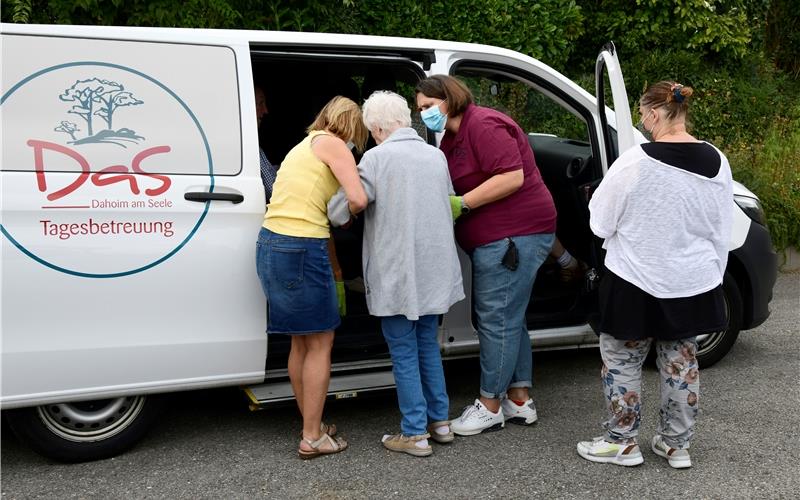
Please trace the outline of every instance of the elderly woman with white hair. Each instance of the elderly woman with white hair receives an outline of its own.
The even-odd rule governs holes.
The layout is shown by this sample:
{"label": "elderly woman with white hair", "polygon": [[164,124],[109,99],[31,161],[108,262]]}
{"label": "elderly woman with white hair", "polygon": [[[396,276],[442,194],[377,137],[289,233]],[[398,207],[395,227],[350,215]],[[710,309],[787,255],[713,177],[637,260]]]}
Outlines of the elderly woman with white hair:
{"label": "elderly woman with white hair", "polygon": [[[368,198],[363,241],[363,271],[368,309],[372,315],[381,317],[382,331],[390,350],[400,410],[402,414],[400,434],[383,436],[383,444],[387,449],[417,456],[429,456],[433,451],[427,439],[442,443],[455,439],[448,422],[449,403],[437,338],[438,316],[447,312],[452,305],[464,298],[462,278],[453,233],[453,220],[448,195],[454,194],[445,157],[440,150],[428,144],[411,127],[410,109],[405,99],[390,91],[377,91],[366,100],[362,108],[364,122],[378,145],[365,153],[358,167],[361,180]],[[328,216],[334,225],[346,224],[351,218],[344,193],[340,191],[328,204]]]}

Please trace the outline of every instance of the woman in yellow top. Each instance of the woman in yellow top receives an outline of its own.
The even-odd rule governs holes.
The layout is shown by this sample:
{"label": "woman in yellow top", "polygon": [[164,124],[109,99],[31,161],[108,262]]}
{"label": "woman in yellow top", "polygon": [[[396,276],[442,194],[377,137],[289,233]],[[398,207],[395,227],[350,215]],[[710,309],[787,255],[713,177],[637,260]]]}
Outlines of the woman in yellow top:
{"label": "woman in yellow top", "polygon": [[331,352],[335,330],[340,324],[336,290],[328,251],[329,227],[326,204],[341,186],[344,190],[352,213],[362,212],[368,202],[359,178],[354,158],[347,143],[352,143],[362,152],[369,133],[363,124],[358,104],[339,95],[327,103],[308,130],[308,136],[288,153],[279,170],[268,209],[257,243],[257,270],[269,307],[267,333],[292,335],[288,366],[288,372],[297,403],[303,418],[303,431],[298,453],[304,459],[342,451],[348,446],[343,439],[331,437],[336,431],[335,426],[323,424],[321,419],[330,377]]}

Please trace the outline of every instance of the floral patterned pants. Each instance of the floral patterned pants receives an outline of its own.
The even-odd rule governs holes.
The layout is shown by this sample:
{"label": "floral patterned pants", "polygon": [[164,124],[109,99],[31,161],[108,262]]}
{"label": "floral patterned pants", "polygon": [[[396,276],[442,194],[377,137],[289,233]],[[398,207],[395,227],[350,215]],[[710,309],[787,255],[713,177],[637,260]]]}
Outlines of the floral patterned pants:
{"label": "floral patterned pants", "polygon": [[[699,372],[696,356],[697,346],[696,341],[694,337],[671,341],[656,341],[657,364],[659,371],[661,400],[660,415],[657,431],[668,446],[680,449],[688,448],[694,433],[699,404]],[[604,423],[608,440],[616,442],[633,442],[637,438],[641,417],[642,365],[654,339],[634,340],[619,340],[603,332],[600,337],[600,349],[603,362],[601,377],[608,410],[608,418]]]}

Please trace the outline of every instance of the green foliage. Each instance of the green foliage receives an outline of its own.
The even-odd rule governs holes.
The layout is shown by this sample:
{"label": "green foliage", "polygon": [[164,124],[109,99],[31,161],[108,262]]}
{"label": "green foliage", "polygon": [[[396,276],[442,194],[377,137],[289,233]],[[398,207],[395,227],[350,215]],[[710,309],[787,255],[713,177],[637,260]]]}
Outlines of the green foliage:
{"label": "green foliage", "polygon": [[791,245],[800,249],[800,167],[800,105],[796,105],[789,114],[774,121],[769,128],[762,143],[742,143],[737,147],[730,148],[728,154],[735,178],[743,183],[761,199],[774,245],[781,249]]}
{"label": "green foliage", "polygon": [[[172,0],[3,0],[2,21],[66,24],[127,25],[173,27],[323,31],[337,31],[355,32],[356,28],[350,20],[355,0],[326,1],[322,0],[186,0],[179,3]],[[24,12],[20,16],[11,18],[7,14],[9,4],[16,11]]]}
{"label": "green foliage", "polygon": [[8,19],[8,8],[3,8],[3,21],[45,23],[123,25],[179,27],[262,29],[297,31],[312,31],[419,37],[490,44],[513,49],[544,60],[558,67],[563,66],[583,29],[581,10],[573,0],[486,0],[478,4],[472,0],[431,1],[426,3],[415,0],[336,0],[188,0],[178,4],[172,0],[4,0],[4,7],[9,3],[16,16]]}
{"label": "green foliage", "polygon": [[762,25],[757,19],[763,19],[764,0],[634,0],[585,1],[578,2],[584,10],[587,36],[581,39],[582,50],[576,53],[573,61],[583,63],[596,57],[596,52],[607,40],[613,40],[625,58],[655,50],[668,50],[691,51],[698,59],[714,58],[726,61],[740,59],[752,49],[751,44],[754,38],[754,28]]}
{"label": "green foliage", "polygon": [[356,2],[355,15],[358,25],[363,28],[358,33],[429,38],[488,44],[512,49],[543,60],[557,67],[564,66],[577,38],[582,34],[583,16],[575,1],[547,0],[485,0],[479,3],[472,0],[436,0],[425,2],[414,0],[396,0],[388,3],[383,0],[361,0]]}
{"label": "green foliage", "polygon": [[772,0],[770,7],[766,25],[767,50],[774,58],[776,65],[791,74],[796,78],[800,78],[800,11],[796,0]]}
{"label": "green foliage", "polygon": [[787,115],[797,99],[800,86],[757,55],[743,58],[734,69],[709,65],[688,51],[655,51],[640,53],[622,63],[632,111],[636,113],[638,106],[638,98],[648,85],[664,79],[675,80],[692,87],[695,91],[690,108],[690,120],[693,125],[695,134],[722,147],[732,146],[742,142],[761,142],[774,119]]}
{"label": "green foliage", "polygon": [[[31,17],[32,7],[31,0],[15,0],[11,2],[12,6],[12,11],[11,20],[16,23],[27,23]],[[4,7],[8,9],[8,6]]]}

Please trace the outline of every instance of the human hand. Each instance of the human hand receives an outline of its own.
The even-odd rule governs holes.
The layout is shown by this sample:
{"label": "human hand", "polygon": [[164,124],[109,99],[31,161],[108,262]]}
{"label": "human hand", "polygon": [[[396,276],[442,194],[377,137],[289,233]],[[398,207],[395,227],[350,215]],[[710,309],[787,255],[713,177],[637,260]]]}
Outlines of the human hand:
{"label": "human hand", "polygon": [[453,220],[455,222],[462,214],[462,196],[449,195],[449,198]]}
{"label": "human hand", "polygon": [[338,309],[340,316],[346,316],[347,311],[346,308],[346,298],[345,285],[343,281],[335,281],[337,299],[338,305]]}

